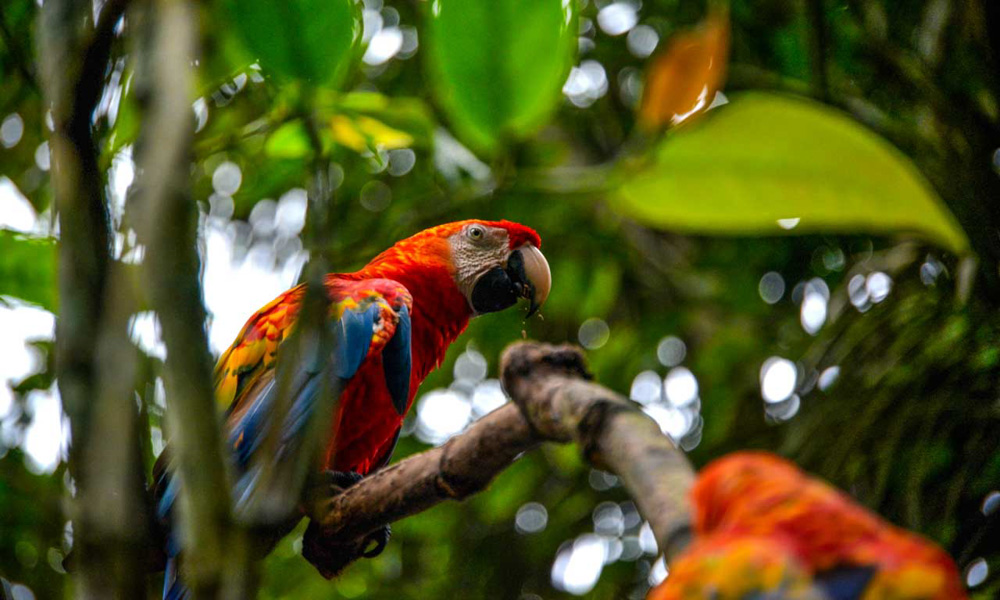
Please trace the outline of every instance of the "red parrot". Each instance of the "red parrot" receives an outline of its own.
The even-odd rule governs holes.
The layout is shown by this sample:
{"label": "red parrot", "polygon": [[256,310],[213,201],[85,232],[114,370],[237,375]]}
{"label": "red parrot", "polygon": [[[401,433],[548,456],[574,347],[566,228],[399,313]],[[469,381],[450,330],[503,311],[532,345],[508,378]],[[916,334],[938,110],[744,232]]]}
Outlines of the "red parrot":
{"label": "red parrot", "polygon": [[[543,304],[551,287],[551,275],[536,231],[509,221],[467,220],[433,227],[396,243],[355,273],[327,274],[324,284],[330,301],[329,317],[336,350],[334,363],[341,390],[329,428],[329,440],[316,469],[344,487],[388,463],[404,418],[424,377],[443,361],[448,347],[466,328],[471,317],[508,308],[522,298],[529,299],[529,316]],[[226,406],[225,429],[233,453],[237,479],[233,497],[238,506],[256,493],[262,444],[277,395],[277,369],[292,367],[292,397],[275,457],[265,457],[279,470],[305,434],[305,427],[319,403],[333,403],[335,399],[321,397],[323,385],[314,361],[299,358],[300,364],[282,365],[281,345],[293,329],[306,289],[302,284],[285,292],[250,318],[231,346],[220,356],[215,371],[216,396]],[[309,526],[302,552],[328,577],[340,567],[334,541],[324,540],[318,528]],[[163,470],[156,487],[160,516],[167,521],[179,486]],[[184,598],[186,593],[176,580],[177,544],[169,543],[164,598]],[[373,535],[377,553],[388,540],[388,528]],[[293,513],[277,537],[285,534],[302,516]]]}
{"label": "red parrot", "polygon": [[691,493],[694,516],[695,543],[672,566],[667,580],[652,591],[646,600],[716,599],[758,598],[763,593],[780,591],[788,597],[805,598],[884,600],[960,600],[966,597],[957,568],[949,556],[936,545],[916,535],[889,524],[836,489],[801,472],[794,464],[771,454],[741,451],[713,462],[700,473]]}

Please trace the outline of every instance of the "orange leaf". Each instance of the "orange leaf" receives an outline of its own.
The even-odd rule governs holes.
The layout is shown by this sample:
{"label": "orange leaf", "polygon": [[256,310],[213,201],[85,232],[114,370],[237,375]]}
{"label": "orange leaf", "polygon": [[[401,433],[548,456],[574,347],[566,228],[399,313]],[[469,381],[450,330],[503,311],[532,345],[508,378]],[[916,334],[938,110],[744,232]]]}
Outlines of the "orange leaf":
{"label": "orange leaf", "polygon": [[639,122],[645,128],[654,130],[666,128],[680,123],[705,111],[711,104],[724,79],[728,57],[730,29],[728,11],[723,9],[710,12],[700,27],[674,36],[667,47],[654,57],[647,71],[643,95],[639,111]]}

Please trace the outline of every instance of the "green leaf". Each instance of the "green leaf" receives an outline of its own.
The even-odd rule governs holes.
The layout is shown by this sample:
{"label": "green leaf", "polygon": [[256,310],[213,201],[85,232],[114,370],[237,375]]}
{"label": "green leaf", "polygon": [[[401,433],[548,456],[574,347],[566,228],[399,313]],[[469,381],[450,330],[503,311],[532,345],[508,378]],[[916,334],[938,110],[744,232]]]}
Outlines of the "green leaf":
{"label": "green leaf", "polygon": [[734,96],[730,104],[712,111],[701,121],[663,140],[650,164],[635,172],[619,172],[621,184],[612,194],[612,203],[620,213],[651,226],[683,232],[718,234],[771,234],[824,232],[915,233],[958,254],[970,248],[964,232],[910,160],[888,143],[837,110],[803,99],[759,93]]}
{"label": "green leaf", "polygon": [[282,125],[269,136],[265,145],[265,150],[268,155],[275,158],[287,158],[294,159],[303,158],[310,154],[311,150],[310,143],[304,125],[299,121],[293,121]]}
{"label": "green leaf", "polygon": [[226,0],[230,16],[247,47],[260,63],[263,70],[287,79],[300,80],[315,84],[338,85],[343,79],[356,56],[361,37],[360,4],[353,0]]}
{"label": "green leaf", "polygon": [[49,238],[31,238],[6,230],[0,229],[0,296],[11,296],[40,305],[44,308],[54,312],[56,308],[56,260],[55,241]]}
{"label": "green leaf", "polygon": [[433,0],[429,5],[427,36],[429,69],[438,80],[432,89],[460,137],[472,146],[487,152],[494,152],[500,144],[511,138],[524,138],[545,122],[560,101],[562,88],[574,57],[577,40],[576,2],[569,0],[495,0],[488,2],[461,0]]}

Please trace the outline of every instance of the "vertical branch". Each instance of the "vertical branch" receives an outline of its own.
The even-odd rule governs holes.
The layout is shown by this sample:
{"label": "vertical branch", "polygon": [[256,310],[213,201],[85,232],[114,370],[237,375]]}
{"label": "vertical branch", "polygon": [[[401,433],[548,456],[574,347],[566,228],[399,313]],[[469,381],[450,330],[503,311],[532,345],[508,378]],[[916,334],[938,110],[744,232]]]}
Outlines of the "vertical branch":
{"label": "vertical branch", "polygon": [[136,598],[143,596],[145,588],[144,559],[150,535],[148,524],[152,522],[152,513],[145,501],[144,470],[138,443],[139,413],[135,400],[134,385],[137,368],[137,350],[128,337],[128,319],[135,310],[133,288],[125,269],[111,269],[104,308],[104,317],[96,347],[97,383],[88,437],[91,441],[82,449],[81,482],[77,519],[83,534],[76,552],[80,561],[81,583],[79,596],[85,598]]}
{"label": "vertical branch", "polygon": [[[168,354],[165,364],[165,378],[169,407],[167,415],[177,475],[182,483],[179,504],[179,532],[184,550],[181,573],[196,598],[218,597],[226,593],[248,597],[253,593],[240,587],[247,584],[238,559],[246,553],[231,519],[229,483],[225,467],[212,382],[212,364],[205,328],[206,316],[199,279],[200,262],[196,247],[197,215],[189,190],[189,166],[193,129],[191,66],[195,53],[195,26],[192,8],[186,0],[150,0],[145,7],[143,69],[147,77],[141,97],[147,104],[144,135],[137,150],[140,177],[134,201],[138,210],[137,229],[148,250],[144,266],[151,304],[159,317]],[[225,589],[231,581],[241,582],[233,588]]]}
{"label": "vertical branch", "polygon": [[131,393],[134,370],[134,350],[127,337],[130,291],[123,283],[109,284],[111,262],[109,217],[93,134],[91,118],[102,89],[114,37],[113,29],[122,16],[126,2],[113,0],[106,4],[94,29],[84,26],[91,11],[91,3],[53,0],[43,6],[41,42],[42,68],[46,99],[52,109],[54,129],[51,139],[55,204],[60,219],[59,284],[62,310],[57,324],[56,367],[60,391],[72,427],[71,471],[79,486],[71,514],[77,526],[77,550],[80,577],[79,596],[86,598],[130,598],[142,593],[144,583],[138,566],[146,530],[142,501],[141,472],[135,450],[136,412]]}
{"label": "vertical branch", "polygon": [[[88,409],[95,387],[95,344],[102,311],[110,244],[109,221],[90,120],[98,99],[111,44],[111,28],[100,25],[94,32],[80,31],[90,3],[53,0],[44,4],[41,19],[41,41],[42,71],[47,103],[51,106],[54,128],[50,141],[52,157],[52,181],[60,231],[58,280],[61,305],[56,334],[56,364],[60,393],[72,426],[71,469],[76,476],[79,450],[86,442]],[[117,4],[105,8],[103,23],[112,17]]]}

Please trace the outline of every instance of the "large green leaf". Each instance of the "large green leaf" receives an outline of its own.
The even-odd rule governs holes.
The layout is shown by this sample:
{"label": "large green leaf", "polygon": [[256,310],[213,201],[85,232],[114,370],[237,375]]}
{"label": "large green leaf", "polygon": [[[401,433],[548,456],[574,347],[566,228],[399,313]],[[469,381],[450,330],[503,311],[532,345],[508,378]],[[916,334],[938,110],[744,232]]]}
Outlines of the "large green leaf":
{"label": "large green leaf", "polygon": [[887,142],[839,112],[812,101],[762,93],[735,95],[730,103],[709,113],[702,122],[680,130],[662,141],[651,163],[634,172],[621,173],[621,185],[614,191],[612,204],[622,213],[648,225],[682,232],[746,234],[754,233],[859,232],[883,233],[912,232],[958,253],[968,250],[968,240],[956,221],[911,162]]}
{"label": "large green leaf", "polygon": [[466,142],[483,151],[490,152],[505,140],[526,137],[542,124],[556,107],[574,56],[577,41],[576,2],[567,0],[494,0],[486,2],[469,0],[433,0],[430,5],[427,31],[429,68],[437,80],[432,89],[457,132]]}
{"label": "large green leaf", "polygon": [[342,80],[354,58],[361,38],[360,4],[353,0],[227,0],[230,15],[248,48],[266,72],[273,73],[285,78],[335,86]]}
{"label": "large green leaf", "polygon": [[56,254],[54,240],[47,238],[29,238],[8,230],[0,229],[0,296],[11,296],[40,305],[50,311],[56,311]]}

